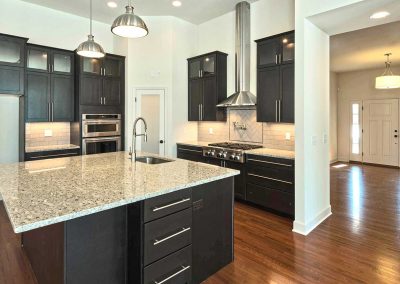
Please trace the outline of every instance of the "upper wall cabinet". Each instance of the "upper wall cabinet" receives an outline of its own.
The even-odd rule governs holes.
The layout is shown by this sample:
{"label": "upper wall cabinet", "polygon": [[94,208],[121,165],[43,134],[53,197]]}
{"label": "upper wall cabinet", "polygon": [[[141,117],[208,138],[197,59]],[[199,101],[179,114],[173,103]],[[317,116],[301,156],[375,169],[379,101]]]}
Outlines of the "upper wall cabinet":
{"label": "upper wall cabinet", "polygon": [[255,41],[257,42],[257,122],[294,123],[294,35],[294,31],[285,33]]}
{"label": "upper wall cabinet", "polygon": [[224,109],[217,108],[217,104],[227,97],[227,54],[218,51],[194,57],[188,59],[188,121],[226,121],[226,110]]}
{"label": "upper wall cabinet", "polygon": [[34,45],[28,45],[26,50],[27,68],[26,77],[26,97],[25,101],[26,113],[26,121],[31,122],[69,122],[74,120],[74,65],[74,53],[71,51],[67,51]]}
{"label": "upper wall cabinet", "polygon": [[24,78],[25,56],[25,46],[28,39],[12,36],[0,35],[0,94],[9,94],[24,95]]}

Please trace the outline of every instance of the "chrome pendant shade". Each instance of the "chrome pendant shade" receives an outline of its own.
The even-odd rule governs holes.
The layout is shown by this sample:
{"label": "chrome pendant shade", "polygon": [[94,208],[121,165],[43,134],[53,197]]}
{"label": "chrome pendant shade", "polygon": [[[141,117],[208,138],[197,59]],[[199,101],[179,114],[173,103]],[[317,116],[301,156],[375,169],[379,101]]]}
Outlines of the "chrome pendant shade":
{"label": "chrome pendant shade", "polygon": [[79,45],[76,51],[78,55],[85,57],[94,58],[100,58],[105,56],[105,53],[103,49],[100,44],[99,44],[94,41],[94,37],[92,34],[92,0],[90,0],[90,33],[88,36],[88,40],[84,42]]}
{"label": "chrome pendant shade", "polygon": [[129,0],[126,8],[126,12],[115,19],[110,30],[115,34],[122,37],[133,38],[138,38],[146,36],[148,33],[148,29],[145,23],[139,16],[135,15],[133,11],[134,9]]}
{"label": "chrome pendant shade", "polygon": [[400,76],[398,75],[394,75],[391,70],[390,65],[391,67],[391,63],[389,58],[391,54],[392,53],[388,53],[384,55],[387,57],[387,61],[385,62],[386,68],[384,73],[380,76],[376,77],[375,86],[376,89],[391,89],[400,88]]}

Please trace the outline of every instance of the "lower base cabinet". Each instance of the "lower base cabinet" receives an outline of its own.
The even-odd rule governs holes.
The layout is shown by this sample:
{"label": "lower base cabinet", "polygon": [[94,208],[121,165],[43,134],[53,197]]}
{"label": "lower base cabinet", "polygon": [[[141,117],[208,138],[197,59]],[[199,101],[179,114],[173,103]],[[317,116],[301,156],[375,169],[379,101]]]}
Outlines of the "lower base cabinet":
{"label": "lower base cabinet", "polygon": [[22,245],[30,261],[39,284],[92,284],[103,283],[112,284],[143,283],[147,284],[164,283],[184,284],[189,283],[200,283],[219,270],[233,261],[233,177],[162,195],[142,201],[36,229],[22,234]]}

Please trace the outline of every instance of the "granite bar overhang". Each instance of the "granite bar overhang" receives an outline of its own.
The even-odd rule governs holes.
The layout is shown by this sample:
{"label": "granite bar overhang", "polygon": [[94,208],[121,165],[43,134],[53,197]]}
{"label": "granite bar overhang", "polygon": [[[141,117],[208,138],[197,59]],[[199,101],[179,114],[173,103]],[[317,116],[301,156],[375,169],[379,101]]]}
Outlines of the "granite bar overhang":
{"label": "granite bar overhang", "polygon": [[0,165],[0,191],[7,212],[15,233],[19,233],[84,216],[190,187],[238,175],[238,171],[206,164],[177,159],[164,164],[152,165],[138,162],[132,163],[127,152],[117,152],[103,154],[72,157],[4,165]]}

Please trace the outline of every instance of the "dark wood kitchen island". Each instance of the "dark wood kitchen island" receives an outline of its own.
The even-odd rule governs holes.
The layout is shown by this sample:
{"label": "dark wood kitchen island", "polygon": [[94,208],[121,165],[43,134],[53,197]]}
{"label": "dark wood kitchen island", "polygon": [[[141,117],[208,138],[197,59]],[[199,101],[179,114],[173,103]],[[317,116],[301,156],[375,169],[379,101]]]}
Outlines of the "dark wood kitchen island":
{"label": "dark wood kitchen island", "polygon": [[22,243],[39,283],[200,283],[233,260],[233,177],[239,173],[233,170],[179,159],[156,165],[130,161],[126,152],[113,153],[30,162],[0,166],[0,189],[6,209],[15,233],[22,233]]}

